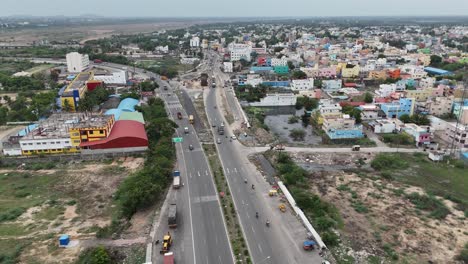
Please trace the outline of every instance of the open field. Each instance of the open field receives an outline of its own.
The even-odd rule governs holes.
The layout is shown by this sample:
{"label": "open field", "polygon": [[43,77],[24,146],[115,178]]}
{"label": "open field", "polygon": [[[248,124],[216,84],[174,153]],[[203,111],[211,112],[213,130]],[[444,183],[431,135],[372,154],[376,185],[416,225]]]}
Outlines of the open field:
{"label": "open field", "polygon": [[[115,209],[112,197],[120,182],[143,163],[143,158],[120,158],[122,159],[102,163],[38,164],[29,164],[19,169],[4,168],[0,170],[0,256],[15,263],[19,261],[23,263],[70,263],[75,260],[82,249],[88,245],[92,246],[97,243],[95,235],[99,228],[108,225],[111,221],[112,214]],[[131,226],[124,234],[125,238],[131,238],[144,236],[144,228],[148,227],[142,219],[147,219],[148,215],[136,217],[140,218],[137,227]],[[69,234],[72,239],[79,242],[77,246],[66,249],[58,248],[58,237],[62,234]]]}
{"label": "open field", "polygon": [[[354,153],[350,155],[331,154],[297,155],[293,159],[310,172],[307,182],[313,192],[337,207],[344,222],[343,227],[339,230],[341,246],[332,250],[339,263],[387,263],[445,263],[456,263],[454,259],[468,241],[468,219],[465,211],[468,191],[468,171],[463,168],[429,161],[423,154],[398,154],[389,169],[373,170],[370,165],[375,156],[364,153]],[[385,153],[378,156],[388,158]],[[309,165],[304,165],[306,159]],[[325,223],[314,223],[321,225]]]}

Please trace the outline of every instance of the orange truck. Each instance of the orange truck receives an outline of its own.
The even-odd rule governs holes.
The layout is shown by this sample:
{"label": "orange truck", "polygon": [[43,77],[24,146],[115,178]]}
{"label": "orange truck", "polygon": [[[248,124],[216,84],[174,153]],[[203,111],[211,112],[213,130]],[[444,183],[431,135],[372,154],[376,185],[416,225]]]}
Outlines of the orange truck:
{"label": "orange truck", "polygon": [[168,77],[164,76],[161,76],[161,80],[168,80]]}

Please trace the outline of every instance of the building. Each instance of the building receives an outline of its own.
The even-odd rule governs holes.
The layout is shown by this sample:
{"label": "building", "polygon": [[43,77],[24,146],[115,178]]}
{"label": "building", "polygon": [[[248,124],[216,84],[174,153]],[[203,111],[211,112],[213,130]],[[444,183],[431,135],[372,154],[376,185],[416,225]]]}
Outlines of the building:
{"label": "building", "polygon": [[89,64],[89,57],[88,55],[84,55],[77,52],[73,52],[66,54],[67,68],[68,72],[73,73],[78,73],[88,68]]}
{"label": "building", "polygon": [[233,61],[238,61],[242,59],[246,60],[246,61],[250,62],[251,60],[252,47],[249,45],[245,44],[241,44],[231,43],[228,47],[230,51],[230,60]]}
{"label": "building", "polygon": [[334,101],[328,100],[320,100],[318,110],[320,112],[320,116],[324,118],[330,117],[334,117],[336,118],[342,115],[341,110],[342,112],[342,107],[337,103],[332,102]]}
{"label": "building", "polygon": [[228,73],[232,73],[233,71],[233,63],[231,62],[224,62],[223,64],[224,68],[224,72]]}
{"label": "building", "polygon": [[378,119],[380,109],[376,106],[378,105],[370,104],[363,104],[365,105],[361,105],[358,107],[361,111],[361,119],[364,120],[374,120]]}
{"label": "building", "polygon": [[370,128],[372,129],[374,133],[378,134],[391,133],[395,132],[397,130],[397,126],[403,124],[400,120],[396,119],[378,119],[380,120],[376,120],[369,123]]}
{"label": "building", "polygon": [[436,79],[431,77],[425,77],[420,80],[419,81],[419,87],[424,88],[433,88],[435,83]]}
{"label": "building", "polygon": [[394,69],[388,69],[387,72],[387,77],[389,78],[396,79],[400,78],[401,70],[398,68]]}
{"label": "building", "polygon": [[386,103],[384,103],[380,105],[381,110],[384,112],[387,118],[399,118],[403,115],[413,115],[414,111],[415,104],[415,100],[411,98],[400,98],[398,102]]}
{"label": "building", "polygon": [[458,101],[453,103],[453,113],[459,121],[459,122],[463,124],[468,125],[468,99],[465,99],[465,101]]}
{"label": "building", "polygon": [[325,68],[320,68],[318,74],[319,77],[330,78],[335,78],[337,75],[336,68],[334,67],[327,67]]}
{"label": "building", "polygon": [[190,41],[190,47],[194,48],[199,47],[200,47],[200,38],[198,37],[192,37],[192,39]]}
{"label": "building", "polygon": [[322,89],[326,92],[332,93],[333,92],[338,92],[342,87],[342,81],[340,80],[323,80],[322,83]]}
{"label": "building", "polygon": [[331,140],[338,139],[349,139],[360,138],[364,137],[362,130],[362,125],[356,125],[355,120],[348,115],[342,115],[339,117],[324,117],[322,128]]}
{"label": "building", "polygon": [[110,75],[94,75],[94,80],[101,81],[107,84],[116,84],[125,85],[127,82],[127,72],[125,71],[118,71],[116,72],[112,72],[112,74]]}
{"label": "building", "polygon": [[445,76],[452,75],[453,73],[449,71],[432,67],[425,67],[424,70],[426,72],[434,75]]}
{"label": "building", "polygon": [[273,67],[262,66],[260,67],[253,66],[250,68],[250,72],[255,73],[269,72],[273,72]]}
{"label": "building", "polygon": [[291,83],[291,90],[295,91],[299,91],[310,90],[314,89],[314,79],[312,78],[308,78],[310,79],[298,80],[292,80]]}
{"label": "building", "polygon": [[468,126],[466,125],[454,123],[447,123],[446,130],[445,128],[445,133],[442,134],[442,139],[447,143],[449,147],[451,147],[453,142],[453,147],[457,149],[467,149],[468,147]]}
{"label": "building", "polygon": [[252,106],[295,106],[297,99],[295,95],[291,93],[285,94],[281,94],[275,93],[277,94],[267,94],[266,97],[262,98],[260,102],[253,102],[249,104]]}
{"label": "building", "polygon": [[275,67],[276,66],[285,66],[289,65],[287,63],[287,59],[284,57],[280,58],[271,58],[271,64],[269,66]]}
{"label": "building", "polygon": [[452,112],[452,108],[454,100],[453,96],[449,97],[437,97],[433,100],[428,103],[429,114],[432,115],[437,116],[441,116],[449,114]]}
{"label": "building", "polygon": [[72,153],[80,152],[80,143],[99,140],[108,136],[114,124],[114,117],[93,114],[77,113],[62,113],[52,115],[47,119],[40,122],[37,127],[31,130],[19,140],[22,155],[47,154]]}
{"label": "building", "polygon": [[428,100],[432,95],[432,89],[420,89],[416,90],[406,90],[405,94],[407,98],[413,98],[418,102],[424,102]]}
{"label": "building", "polygon": [[360,72],[360,68],[359,65],[347,64],[345,66],[341,68],[341,76],[344,78],[353,78],[358,77]]}
{"label": "building", "polygon": [[370,72],[369,70],[368,77],[370,79],[378,79],[383,80],[387,78],[387,71],[383,70],[371,70]]}
{"label": "building", "polygon": [[61,107],[63,110],[72,112],[76,110],[79,104],[79,100],[84,97],[87,90],[87,82],[94,79],[94,72],[81,72],[69,83],[61,95],[60,94]]}
{"label": "building", "polygon": [[277,66],[273,67],[275,73],[278,74],[287,74],[289,71],[289,67],[287,66]]}
{"label": "building", "polygon": [[380,97],[387,97],[396,92],[397,90],[397,85],[395,84],[381,84],[379,87],[379,89],[375,91],[376,95]]}
{"label": "building", "polygon": [[400,126],[400,131],[404,132],[412,136],[415,141],[416,145],[417,146],[421,146],[430,144],[431,140],[431,136],[430,127],[428,126],[423,127],[415,124],[409,123]]}

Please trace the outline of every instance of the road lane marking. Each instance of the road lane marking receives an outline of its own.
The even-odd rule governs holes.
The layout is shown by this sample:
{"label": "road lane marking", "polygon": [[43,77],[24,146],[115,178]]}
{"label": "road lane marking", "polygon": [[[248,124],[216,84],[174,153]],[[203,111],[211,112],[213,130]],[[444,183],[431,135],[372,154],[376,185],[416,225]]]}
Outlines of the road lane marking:
{"label": "road lane marking", "polygon": [[263,254],[263,252],[262,248],[260,244],[258,244],[258,247],[261,253]]}
{"label": "road lane marking", "polygon": [[245,204],[243,199],[242,201],[241,201],[243,205]]}
{"label": "road lane marking", "polygon": [[199,177],[201,176],[200,172],[199,171],[197,172]]}
{"label": "road lane marking", "polygon": [[252,232],[255,233],[255,231],[253,227],[254,226],[251,226]]}
{"label": "road lane marking", "polygon": [[238,173],[237,168],[234,168],[235,173]]}
{"label": "road lane marking", "polygon": [[226,168],[227,174],[229,174],[230,173],[229,168]]}
{"label": "road lane marking", "polygon": [[208,176],[209,175],[207,170],[206,169],[205,174]]}
{"label": "road lane marking", "polygon": [[191,179],[192,177],[192,173],[190,171],[189,176]]}

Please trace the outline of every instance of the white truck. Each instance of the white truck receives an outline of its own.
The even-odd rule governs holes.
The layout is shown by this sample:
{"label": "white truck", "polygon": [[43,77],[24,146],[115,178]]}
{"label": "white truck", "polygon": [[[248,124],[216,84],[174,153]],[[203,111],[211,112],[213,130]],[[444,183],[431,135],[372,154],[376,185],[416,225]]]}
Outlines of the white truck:
{"label": "white truck", "polygon": [[181,183],[180,176],[180,171],[177,170],[173,172],[173,187],[174,189],[178,189],[180,186],[180,181]]}

